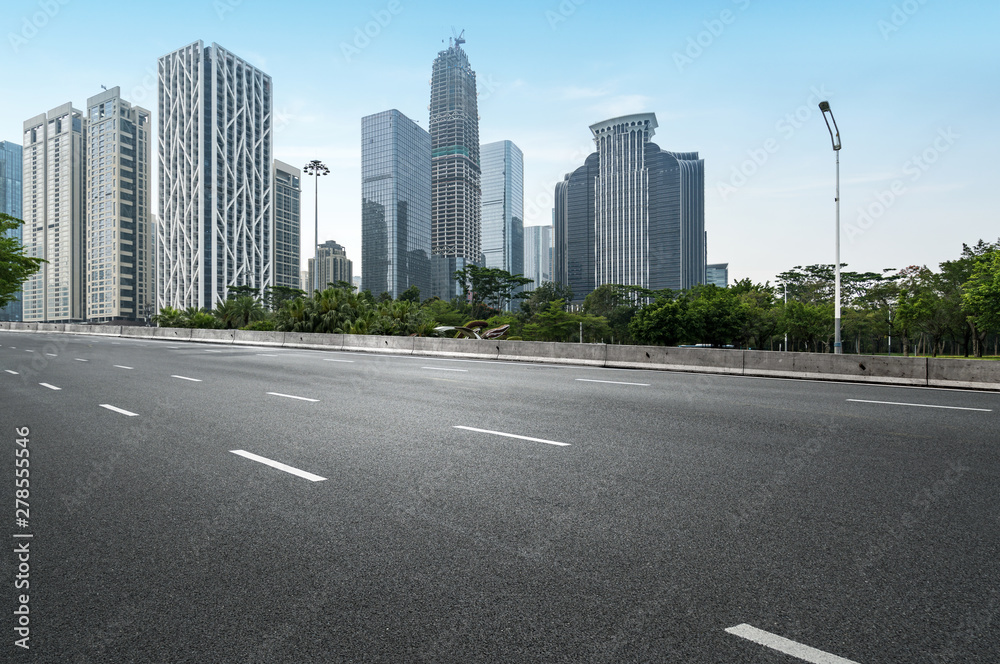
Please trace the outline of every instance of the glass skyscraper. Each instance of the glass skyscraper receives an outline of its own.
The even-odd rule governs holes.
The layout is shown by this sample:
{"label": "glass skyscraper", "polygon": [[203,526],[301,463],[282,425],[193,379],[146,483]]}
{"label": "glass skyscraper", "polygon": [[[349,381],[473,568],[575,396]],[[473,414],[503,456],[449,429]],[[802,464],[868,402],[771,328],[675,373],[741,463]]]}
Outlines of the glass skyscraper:
{"label": "glass skyscraper", "polygon": [[[9,215],[22,220],[22,147],[18,144],[6,141],[0,141],[0,212]],[[0,309],[0,320],[7,321],[22,321],[22,312],[21,295],[19,291],[15,300]],[[14,238],[21,244],[23,237],[23,230],[20,226],[7,232],[5,236]]]}
{"label": "glass skyscraper", "polygon": [[598,286],[605,284],[637,285],[652,289],[686,289],[706,281],[704,211],[704,163],[696,152],[678,153],[662,150],[651,141],[657,126],[655,114],[647,113],[610,119],[590,126],[598,151],[589,156],[584,165],[556,186],[556,279],[570,286],[577,303]]}
{"label": "glass skyscraper", "polygon": [[532,291],[543,283],[553,281],[552,272],[552,259],[553,255],[552,234],[553,228],[550,224],[545,226],[529,226],[524,228],[524,277],[532,279],[532,283],[525,286],[524,291]]}
{"label": "glass skyscraper", "polygon": [[[432,150],[432,251],[439,264],[435,266],[435,273],[441,278],[452,269],[462,269],[463,265],[481,262],[481,173],[476,76],[463,49],[464,38],[459,37],[452,42],[447,50],[439,52],[432,69],[429,130]],[[444,292],[434,293],[445,299],[450,299],[459,292],[453,279],[449,279]]]}
{"label": "glass skyscraper", "polygon": [[524,273],[523,196],[523,153],[513,142],[506,140],[483,145],[481,149],[482,169],[482,251],[485,267],[500,268],[515,275]]}
{"label": "glass skyscraper", "polygon": [[362,121],[362,288],[376,295],[387,292],[395,299],[411,286],[417,286],[423,299],[431,296],[431,135],[408,117],[394,109],[364,117]]}
{"label": "glass skyscraper", "polygon": [[301,173],[299,169],[278,160],[274,160],[273,172],[274,182],[273,188],[275,204],[274,209],[275,231],[274,235],[275,247],[275,261],[274,265],[275,285],[298,289],[300,285],[301,250],[300,245],[301,221],[301,190],[300,181]]}

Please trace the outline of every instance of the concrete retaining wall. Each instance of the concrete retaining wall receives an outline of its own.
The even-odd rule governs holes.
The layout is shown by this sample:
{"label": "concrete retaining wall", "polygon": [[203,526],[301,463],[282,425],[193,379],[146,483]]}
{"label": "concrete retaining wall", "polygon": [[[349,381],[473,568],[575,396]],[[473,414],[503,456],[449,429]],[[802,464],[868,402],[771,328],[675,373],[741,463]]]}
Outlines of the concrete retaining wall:
{"label": "concrete retaining wall", "polygon": [[136,326],[123,326],[121,336],[125,338],[130,338],[149,339],[154,337],[156,328],[152,327]]}
{"label": "concrete retaining wall", "polygon": [[192,334],[192,330],[187,328],[155,328],[154,334],[154,338],[161,339],[169,339],[181,341],[190,341]]}
{"label": "concrete retaining wall", "polygon": [[39,323],[37,325],[36,331],[41,332],[65,332],[66,324]]}
{"label": "concrete retaining wall", "polygon": [[927,358],[928,384],[937,387],[953,387],[1000,390],[1000,361]]}

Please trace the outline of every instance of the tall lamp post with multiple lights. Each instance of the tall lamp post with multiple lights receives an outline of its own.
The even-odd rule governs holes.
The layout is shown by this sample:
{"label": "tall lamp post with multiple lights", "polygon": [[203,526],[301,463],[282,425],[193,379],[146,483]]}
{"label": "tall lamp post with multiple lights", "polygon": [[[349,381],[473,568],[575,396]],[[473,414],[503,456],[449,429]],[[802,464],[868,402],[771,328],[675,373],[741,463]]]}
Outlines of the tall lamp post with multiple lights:
{"label": "tall lamp post with multiple lights", "polygon": [[839,152],[842,146],[838,128],[828,101],[821,101],[819,106],[831,136],[833,149],[836,155],[836,225],[835,248],[835,330],[834,351],[837,355],[842,353],[841,330],[841,271],[840,248],[840,185]]}
{"label": "tall lamp post with multiple lights", "polygon": [[303,170],[307,175],[311,174],[314,175],[315,195],[315,234],[314,238],[315,242],[314,249],[313,283],[314,291],[319,290],[318,285],[318,275],[319,271],[318,254],[319,243],[318,232],[318,177],[321,175],[327,175],[331,172],[320,160],[313,160],[304,166]]}

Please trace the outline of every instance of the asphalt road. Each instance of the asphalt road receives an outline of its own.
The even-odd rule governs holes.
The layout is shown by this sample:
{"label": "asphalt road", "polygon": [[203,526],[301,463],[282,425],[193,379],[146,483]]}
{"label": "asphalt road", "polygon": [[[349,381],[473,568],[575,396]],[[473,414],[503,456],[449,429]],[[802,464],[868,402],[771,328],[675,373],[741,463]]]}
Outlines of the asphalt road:
{"label": "asphalt road", "polygon": [[[954,663],[1000,662],[1000,464],[997,453],[1000,395],[967,391],[393,356],[0,332],[0,383],[4,554],[0,558],[2,661],[61,662],[415,662]],[[30,519],[21,527],[15,518],[15,466],[20,446],[30,451]],[[16,646],[20,595],[29,591],[29,650]],[[29,542],[30,590],[16,589],[18,553]],[[31,430],[26,444],[17,444],[19,427]]]}

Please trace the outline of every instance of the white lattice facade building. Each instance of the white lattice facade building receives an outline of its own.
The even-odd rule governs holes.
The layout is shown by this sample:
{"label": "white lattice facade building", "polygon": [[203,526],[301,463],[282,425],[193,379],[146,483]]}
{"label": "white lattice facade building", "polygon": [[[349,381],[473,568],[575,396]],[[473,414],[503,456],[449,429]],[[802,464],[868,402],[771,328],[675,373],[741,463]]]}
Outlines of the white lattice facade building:
{"label": "white lattice facade building", "polygon": [[216,44],[205,48],[200,40],[158,59],[158,108],[159,214],[156,254],[157,309],[167,306],[209,308],[224,300],[229,286],[246,285],[262,290],[274,284],[274,240],[272,158],[272,78]]}

